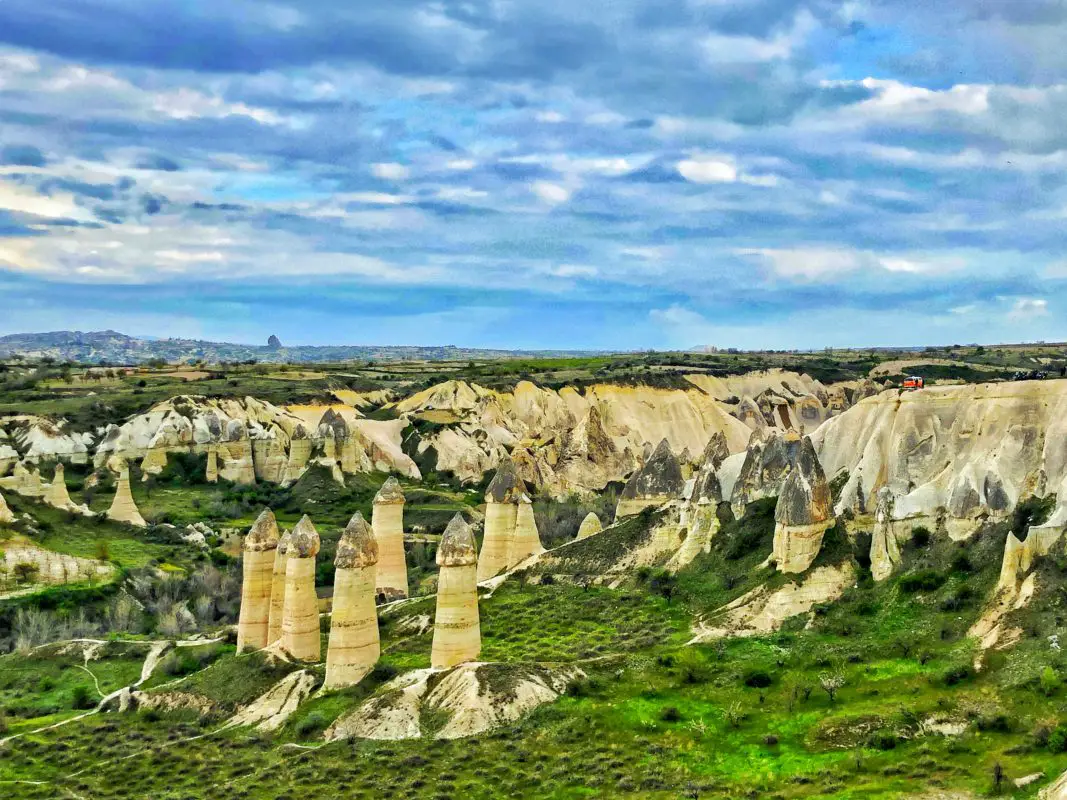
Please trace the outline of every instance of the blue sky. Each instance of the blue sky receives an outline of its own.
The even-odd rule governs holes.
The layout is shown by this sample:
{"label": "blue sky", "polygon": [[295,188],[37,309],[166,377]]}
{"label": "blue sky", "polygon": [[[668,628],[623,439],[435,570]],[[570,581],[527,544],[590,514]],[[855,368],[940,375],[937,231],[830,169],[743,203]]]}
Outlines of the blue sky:
{"label": "blue sky", "polygon": [[1,0],[0,5],[0,331],[112,328],[133,334],[262,342],[273,332],[289,344],[434,344],[526,348],[685,348],[702,345],[785,348],[1067,339],[1067,1],[1047,0],[462,0],[366,2],[229,0]]}

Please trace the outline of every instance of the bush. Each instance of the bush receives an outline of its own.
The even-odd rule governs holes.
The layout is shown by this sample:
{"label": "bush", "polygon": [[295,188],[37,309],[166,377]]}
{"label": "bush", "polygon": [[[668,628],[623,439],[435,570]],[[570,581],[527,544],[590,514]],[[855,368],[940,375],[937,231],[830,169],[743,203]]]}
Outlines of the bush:
{"label": "bush", "polygon": [[876,750],[887,751],[895,749],[899,741],[898,737],[895,732],[888,730],[880,730],[871,734],[868,740],[868,746]]}
{"label": "bush", "polygon": [[920,570],[903,576],[900,580],[900,586],[901,590],[907,593],[915,593],[921,591],[934,591],[939,588],[944,584],[946,579],[944,575],[934,570]]}
{"label": "bush", "polygon": [[305,738],[313,735],[327,728],[328,722],[324,716],[319,712],[313,711],[295,725],[295,730],[298,735]]}
{"label": "bush", "polygon": [[660,716],[661,720],[665,722],[677,722],[681,720],[682,716],[678,708],[672,706],[668,706],[663,709]]}
{"label": "bush", "polygon": [[942,674],[941,679],[944,685],[951,687],[970,679],[974,677],[974,670],[971,664],[967,663],[962,663],[950,667]]}
{"label": "bush", "polygon": [[677,656],[676,661],[678,672],[683,682],[687,684],[700,684],[708,682],[711,678],[712,672],[711,668],[703,654],[692,648],[687,648]]}
{"label": "bush", "polygon": [[1046,696],[1051,696],[1058,692],[1062,685],[1062,680],[1056,671],[1050,666],[1046,666],[1043,670],[1038,680],[1040,691]]}
{"label": "bush", "polygon": [[911,538],[911,542],[914,547],[919,548],[923,548],[929,545],[932,537],[930,531],[924,527],[917,527],[912,529]]}
{"label": "bush", "polygon": [[772,677],[764,671],[760,670],[749,670],[744,677],[744,685],[751,688],[768,688],[773,682]]}
{"label": "bush", "polygon": [[1048,737],[1047,744],[1048,749],[1054,753],[1062,753],[1067,752],[1067,723],[1063,723],[1055,728]]}
{"label": "bush", "polygon": [[76,710],[86,710],[94,708],[96,704],[88,687],[84,685],[79,685],[74,687],[72,694],[72,700],[71,707]]}

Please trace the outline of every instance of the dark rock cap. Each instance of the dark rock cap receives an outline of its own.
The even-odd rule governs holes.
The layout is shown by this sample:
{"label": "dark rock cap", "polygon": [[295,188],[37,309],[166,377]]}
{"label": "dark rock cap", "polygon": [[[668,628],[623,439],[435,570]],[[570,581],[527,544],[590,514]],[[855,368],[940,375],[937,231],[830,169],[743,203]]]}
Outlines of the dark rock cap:
{"label": "dark rock cap", "polygon": [[278,546],[279,534],[276,519],[272,511],[268,508],[264,508],[246,536],[243,545],[245,550],[256,552],[274,549]]}
{"label": "dark rock cap", "polygon": [[729,448],[725,434],[721,431],[717,431],[709,440],[703,452],[701,459],[701,464],[706,466],[709,465],[716,471],[730,454]]}
{"label": "dark rock cap", "polygon": [[365,520],[360,513],[356,512],[347,525],[338,543],[335,558],[335,566],[339,569],[357,569],[374,565],[378,563],[379,549],[371,527]]}
{"label": "dark rock cap", "polygon": [[291,558],[313,558],[320,550],[320,537],[308,516],[304,515],[291,532],[291,539],[288,553]]}
{"label": "dark rock cap", "polygon": [[383,484],[373,499],[374,504],[401,504],[405,502],[405,497],[398,482],[395,477],[390,476]]}
{"label": "dark rock cap", "polygon": [[486,502],[502,503],[517,502],[520,496],[526,492],[526,486],[518,474],[514,463],[510,457],[502,460],[498,466],[494,476],[487,489],[485,497]]}
{"label": "dark rock cap", "polygon": [[786,479],[779,497],[775,513],[776,522],[791,526],[809,525],[827,521],[832,515],[832,505],[829,485],[810,438],[805,437],[800,444],[795,466]]}
{"label": "dark rock cap", "polygon": [[454,566],[469,566],[477,563],[477,554],[474,536],[470,527],[464,519],[461,513],[457,513],[449,523],[443,535],[437,552],[436,563],[441,567]]}

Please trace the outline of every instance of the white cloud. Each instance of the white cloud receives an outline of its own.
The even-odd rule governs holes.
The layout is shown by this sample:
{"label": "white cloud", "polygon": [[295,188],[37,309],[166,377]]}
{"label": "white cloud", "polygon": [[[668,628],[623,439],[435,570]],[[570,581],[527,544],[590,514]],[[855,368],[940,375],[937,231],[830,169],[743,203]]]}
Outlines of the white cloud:
{"label": "white cloud", "polygon": [[65,219],[86,220],[90,216],[86,210],[77,206],[72,195],[68,193],[57,193],[50,196],[43,195],[21,185],[0,181],[0,209],[53,219]]}
{"label": "white cloud", "polygon": [[398,163],[376,163],[371,166],[372,175],[384,180],[402,180],[408,177],[410,173],[409,169],[405,166]]}
{"label": "white cloud", "polygon": [[1011,310],[1008,315],[1009,320],[1023,322],[1028,321],[1049,315],[1048,300],[1037,298],[1018,298],[1014,303]]}
{"label": "white cloud", "polygon": [[817,26],[817,22],[809,12],[803,11],[796,16],[792,28],[769,39],[762,39],[754,37],[725,35],[717,32],[706,35],[700,41],[700,46],[705,62],[712,65],[738,63],[756,63],[788,59],[796,48],[802,45]]}
{"label": "white cloud", "polygon": [[679,174],[687,180],[697,183],[726,183],[735,182],[738,178],[737,168],[730,163],[724,160],[707,156],[697,155],[677,163],[676,168]]}
{"label": "white cloud", "polygon": [[848,248],[826,247],[803,247],[783,249],[758,248],[735,250],[736,255],[757,257],[770,267],[774,274],[782,278],[810,281],[824,280],[858,271],[885,271],[891,273],[924,274],[943,274],[966,267],[967,263],[963,258],[941,256],[933,257],[909,254],[899,255],[881,255],[867,251]]}
{"label": "white cloud", "polygon": [[449,161],[445,165],[447,169],[459,171],[468,171],[473,169],[477,166],[476,162],[470,159],[454,159]]}
{"label": "white cloud", "polygon": [[557,277],[565,278],[588,277],[595,277],[598,273],[597,268],[589,265],[565,264],[561,264],[549,270],[550,274]]}
{"label": "white cloud", "polygon": [[544,181],[539,181],[532,184],[531,189],[535,195],[545,202],[553,205],[567,202],[571,196],[571,192],[566,187],[556,184]]}
{"label": "white cloud", "polygon": [[536,121],[545,123],[554,124],[562,123],[566,119],[561,113],[554,111],[542,111],[536,113],[535,116]]}

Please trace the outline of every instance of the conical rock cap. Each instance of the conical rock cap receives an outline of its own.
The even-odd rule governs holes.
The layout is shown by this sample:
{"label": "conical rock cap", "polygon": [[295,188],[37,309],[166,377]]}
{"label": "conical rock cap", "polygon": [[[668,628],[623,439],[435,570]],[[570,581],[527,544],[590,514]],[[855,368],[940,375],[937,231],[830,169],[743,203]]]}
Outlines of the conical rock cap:
{"label": "conical rock cap", "polygon": [[335,566],[339,569],[358,569],[378,564],[379,548],[372,529],[359,512],[356,512],[347,525],[338,543],[335,559]]}
{"label": "conical rock cap", "polygon": [[262,551],[274,549],[278,544],[279,534],[276,519],[270,508],[264,508],[250,530],[244,541],[244,550],[249,551]]}
{"label": "conical rock cap", "polygon": [[514,462],[509,457],[502,460],[498,466],[494,476],[487,489],[485,497],[486,502],[505,503],[516,502],[519,496],[525,492],[525,485],[518,475]]}
{"label": "conical rock cap", "polygon": [[405,497],[398,482],[395,477],[390,476],[384,483],[374,498],[374,504],[399,504],[405,502]]}
{"label": "conical rock cap", "polygon": [[593,535],[601,531],[602,527],[601,521],[595,512],[590,512],[585,518],[581,524],[577,535],[577,539],[583,539]]}
{"label": "conical rock cap", "polygon": [[296,525],[291,532],[288,553],[291,558],[312,558],[320,551],[320,538],[316,529],[308,516],[304,515]]}
{"label": "conical rock cap", "polygon": [[477,553],[473,532],[461,514],[457,513],[449,523],[443,535],[437,552],[436,563],[440,566],[465,566],[477,564]]}

